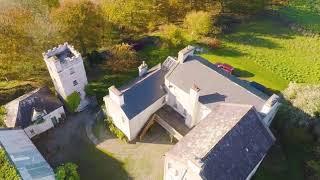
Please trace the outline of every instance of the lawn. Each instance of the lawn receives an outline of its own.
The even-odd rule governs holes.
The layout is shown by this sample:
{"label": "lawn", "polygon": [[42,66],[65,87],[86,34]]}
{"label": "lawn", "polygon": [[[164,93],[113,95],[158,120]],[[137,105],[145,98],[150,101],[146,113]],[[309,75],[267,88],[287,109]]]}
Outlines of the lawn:
{"label": "lawn", "polygon": [[241,25],[235,29],[235,33],[234,33],[220,37],[223,42],[223,47],[219,49],[210,51],[201,55],[205,58],[208,59],[212,62],[224,62],[232,65],[237,68],[243,78],[250,80],[256,81],[274,90],[284,90],[290,81],[302,83],[320,83],[320,71],[318,67],[320,67],[320,54],[317,52],[320,48],[320,38],[307,37],[300,35],[292,31],[278,22],[270,19],[263,19],[259,18],[254,21]]}
{"label": "lawn", "polygon": [[320,0],[291,0],[288,5],[284,7],[279,9],[280,13],[290,20],[296,22],[307,29],[315,32],[320,33]]}

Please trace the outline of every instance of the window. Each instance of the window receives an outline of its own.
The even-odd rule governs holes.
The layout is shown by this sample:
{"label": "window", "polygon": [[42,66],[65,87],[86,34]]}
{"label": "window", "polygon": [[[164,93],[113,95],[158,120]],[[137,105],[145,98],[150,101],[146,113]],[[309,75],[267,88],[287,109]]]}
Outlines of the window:
{"label": "window", "polygon": [[33,136],[35,133],[33,129],[31,129],[30,132]]}
{"label": "window", "polygon": [[79,84],[78,83],[75,79],[73,82],[74,87],[75,86]]}
{"label": "window", "polygon": [[69,71],[70,71],[70,75],[74,74],[75,72],[74,68],[70,68]]}

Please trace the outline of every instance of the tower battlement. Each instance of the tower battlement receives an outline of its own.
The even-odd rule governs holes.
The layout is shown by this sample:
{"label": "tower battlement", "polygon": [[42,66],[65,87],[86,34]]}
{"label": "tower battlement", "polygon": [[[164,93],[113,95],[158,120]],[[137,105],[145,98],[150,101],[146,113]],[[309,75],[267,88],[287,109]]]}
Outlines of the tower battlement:
{"label": "tower battlement", "polygon": [[75,50],[74,46],[70,45],[66,42],[63,44],[61,44],[58,46],[48,50],[47,52],[43,53],[44,60],[47,61],[53,61],[49,63],[51,64],[55,64],[57,70],[60,71],[71,66],[75,63],[77,63],[80,59],[82,62],[82,59],[81,54],[77,51]]}

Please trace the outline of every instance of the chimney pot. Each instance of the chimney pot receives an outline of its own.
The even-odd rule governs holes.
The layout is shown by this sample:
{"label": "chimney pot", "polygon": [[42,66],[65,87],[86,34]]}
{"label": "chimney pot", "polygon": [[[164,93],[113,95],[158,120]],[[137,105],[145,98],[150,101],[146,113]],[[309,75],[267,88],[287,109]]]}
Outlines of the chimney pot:
{"label": "chimney pot", "polygon": [[138,68],[139,72],[139,76],[141,77],[145,75],[148,71],[148,66],[145,62],[144,60],[142,63]]}

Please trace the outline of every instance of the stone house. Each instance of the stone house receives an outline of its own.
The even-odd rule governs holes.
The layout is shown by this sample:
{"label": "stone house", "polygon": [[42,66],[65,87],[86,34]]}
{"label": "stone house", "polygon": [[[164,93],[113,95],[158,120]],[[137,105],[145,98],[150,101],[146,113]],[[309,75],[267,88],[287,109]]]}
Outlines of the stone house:
{"label": "stone house", "polygon": [[[251,163],[244,164],[248,171],[244,171],[241,179],[249,178],[263,158],[267,151],[274,142],[274,137],[268,128],[277,111],[280,104],[277,95],[268,96],[253,87],[248,83],[232,75],[226,73],[210,62],[194,54],[195,48],[190,45],[179,52],[177,58],[169,57],[162,63],[150,69],[144,62],[139,68],[139,77],[134,80],[129,84],[118,89],[113,86],[109,88],[109,94],[103,98],[106,105],[106,112],[112,119],[115,125],[131,140],[135,139],[143,130],[151,120],[153,116],[163,109],[169,107],[183,119],[179,122],[188,133],[184,133],[185,137],[176,139],[181,140],[166,157],[165,174],[164,179],[209,179],[201,175],[204,167],[212,167],[205,165],[213,162],[206,161],[205,157],[217,149],[224,138],[227,144],[229,141],[228,135],[234,131],[244,136],[240,139],[246,142],[251,142],[248,146],[256,148],[250,157],[232,159],[232,161],[220,169],[231,169],[229,173],[234,173],[231,167],[243,161],[247,161]],[[262,133],[260,142],[258,139],[252,138],[256,132],[252,131],[244,135],[236,130],[240,122],[252,121],[256,127],[251,127],[246,123],[239,129],[250,128],[255,128]],[[243,151],[244,145],[232,145],[231,143],[235,143],[232,138],[228,146],[224,144],[220,147],[231,146],[230,153],[226,158],[230,158],[233,152]],[[170,132],[178,133],[180,128],[176,129],[169,126],[176,123],[171,123],[175,119],[171,119],[158,123]],[[181,175],[182,170],[184,171],[189,168],[193,169],[198,168],[198,172]],[[191,150],[185,152],[190,159],[176,155],[183,152],[183,147]],[[174,169],[178,171],[171,176],[169,169]],[[193,148],[185,146],[189,144],[194,144]],[[170,163],[171,159],[175,159],[175,163]],[[191,166],[183,167],[186,163]],[[197,161],[193,163],[194,159],[195,156]],[[204,141],[198,139],[204,138]],[[256,158],[252,159],[254,154]],[[206,128],[207,125],[210,129]]]}
{"label": "stone house", "polygon": [[58,98],[53,95],[47,87],[43,87],[35,90],[20,97],[10,102],[5,105],[6,111],[6,116],[4,121],[7,127],[12,128],[22,128],[28,136],[30,138],[42,133],[52,128],[57,124],[63,119],[65,118],[65,113],[62,102]]}
{"label": "stone house", "polygon": [[88,83],[86,73],[84,66],[82,57],[80,53],[74,49],[75,48],[67,43],[64,44],[47,51],[46,53],[43,53],[44,60],[47,66],[50,75],[54,85],[55,89],[59,96],[65,100],[71,94],[75,92],[79,93],[81,100],[79,107],[78,106],[77,111],[83,110],[89,103],[87,97],[86,99],[85,87]]}

